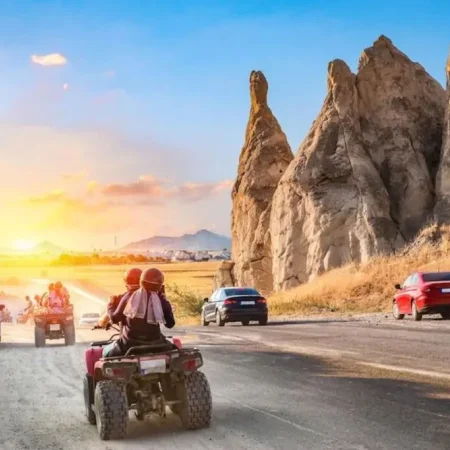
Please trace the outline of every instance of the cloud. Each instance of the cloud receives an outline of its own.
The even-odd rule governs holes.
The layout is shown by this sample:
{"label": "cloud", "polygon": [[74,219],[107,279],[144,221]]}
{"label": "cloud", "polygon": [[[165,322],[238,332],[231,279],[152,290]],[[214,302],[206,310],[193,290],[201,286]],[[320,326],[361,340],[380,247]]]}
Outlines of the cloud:
{"label": "cloud", "polygon": [[225,180],[215,183],[186,183],[178,187],[175,191],[174,196],[180,199],[187,201],[198,201],[218,194],[224,191],[231,190],[233,183],[231,180]]}
{"label": "cloud", "polygon": [[61,202],[66,200],[66,193],[62,190],[58,189],[42,195],[40,196],[36,196],[28,198],[26,201],[32,204],[43,204],[56,203]]}
{"label": "cloud", "polygon": [[61,54],[59,53],[51,53],[53,54],[41,55],[32,55],[31,57],[31,61],[35,64],[40,65],[45,67],[62,66],[68,63],[67,59]]}
{"label": "cloud", "polygon": [[210,197],[231,189],[233,182],[229,180],[226,180],[215,183],[187,183],[177,186],[167,186],[165,182],[149,175],[139,177],[138,181],[130,183],[119,183],[109,184],[102,187],[95,186],[103,196],[107,197],[128,198],[139,198],[139,204],[151,204],[163,200],[193,201],[199,201]]}
{"label": "cloud", "polygon": [[165,197],[165,191],[161,181],[157,180],[151,174],[146,176],[141,176],[138,181],[126,184],[121,184],[117,183],[113,184],[108,184],[101,188],[101,192],[104,196],[111,197],[127,197],[146,196]]}
{"label": "cloud", "polygon": [[63,89],[64,91],[68,91],[70,87],[68,83],[64,83],[63,85]]}

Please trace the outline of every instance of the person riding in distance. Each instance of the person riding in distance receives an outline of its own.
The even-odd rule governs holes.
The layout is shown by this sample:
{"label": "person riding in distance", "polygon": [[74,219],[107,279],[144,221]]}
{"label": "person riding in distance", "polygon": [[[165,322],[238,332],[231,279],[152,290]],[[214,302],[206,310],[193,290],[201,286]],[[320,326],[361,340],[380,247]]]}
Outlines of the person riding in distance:
{"label": "person riding in distance", "polygon": [[[62,282],[57,282],[53,285],[49,285],[49,293],[44,302],[44,306],[52,309],[55,308],[63,308],[66,304],[66,299],[63,292],[62,287]],[[50,286],[53,286],[53,289],[50,289]]]}
{"label": "person riding in distance", "polygon": [[123,296],[114,312],[110,316],[113,323],[122,323],[122,328],[121,337],[115,342],[105,347],[103,351],[103,357],[120,356],[125,354],[128,349],[135,346],[148,344],[165,341],[161,332],[160,325],[162,322],[169,329],[175,327],[175,321],[170,303],[162,292],[164,283],[164,275],[158,268],[151,268],[142,272],[140,279],[140,288]]}

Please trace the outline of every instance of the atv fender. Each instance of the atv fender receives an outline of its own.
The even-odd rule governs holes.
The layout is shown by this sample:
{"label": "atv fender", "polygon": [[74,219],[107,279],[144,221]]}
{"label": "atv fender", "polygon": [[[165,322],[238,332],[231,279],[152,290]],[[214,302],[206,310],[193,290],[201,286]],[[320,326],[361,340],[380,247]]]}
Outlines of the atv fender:
{"label": "atv fender", "polygon": [[85,350],[86,371],[90,376],[94,377],[94,371],[95,363],[100,360],[102,356],[103,350],[101,347],[93,347]]}

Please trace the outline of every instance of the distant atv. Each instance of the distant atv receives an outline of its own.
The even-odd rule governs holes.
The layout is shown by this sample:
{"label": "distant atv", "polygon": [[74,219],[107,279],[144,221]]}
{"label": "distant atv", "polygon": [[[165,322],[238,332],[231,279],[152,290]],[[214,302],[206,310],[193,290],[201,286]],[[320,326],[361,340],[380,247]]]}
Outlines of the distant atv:
{"label": "distant atv", "polygon": [[74,345],[75,343],[75,331],[73,311],[73,306],[71,305],[64,308],[53,308],[53,309],[45,307],[36,308],[34,312],[35,332],[35,347],[44,347],[46,344],[46,339],[52,340],[57,339],[65,339],[65,346]]}
{"label": "distant atv", "polygon": [[85,356],[87,372],[84,379],[84,395],[87,421],[96,426],[101,440],[122,439],[126,436],[129,417],[129,410],[134,409],[137,420],[143,420],[146,415],[155,414],[165,418],[167,406],[178,416],[186,429],[199,429],[210,425],[212,410],[212,398],[209,384],[205,375],[198,370],[203,364],[202,356],[198,348],[182,348],[179,339],[163,340],[159,343],[133,347],[122,357],[102,358],[102,347],[112,342],[113,336],[109,341],[95,342],[90,345],[94,348],[86,350]]}
{"label": "distant atv", "polygon": [[24,325],[28,322],[33,323],[34,319],[33,316],[33,312],[28,310],[24,310],[18,314],[17,323],[20,324]]}

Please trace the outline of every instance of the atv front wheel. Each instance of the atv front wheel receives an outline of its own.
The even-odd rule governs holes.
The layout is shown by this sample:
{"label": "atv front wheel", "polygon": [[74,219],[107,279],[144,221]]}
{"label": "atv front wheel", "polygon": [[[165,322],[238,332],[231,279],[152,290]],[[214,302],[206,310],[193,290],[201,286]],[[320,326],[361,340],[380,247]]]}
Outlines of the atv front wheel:
{"label": "atv front wheel", "polygon": [[83,381],[83,388],[85,405],[86,413],[86,417],[88,421],[91,425],[96,425],[96,418],[95,414],[93,410],[94,395],[93,380],[91,376],[86,374]]}
{"label": "atv front wheel", "polygon": [[75,328],[73,324],[69,324],[64,327],[65,346],[71,346],[75,345]]}
{"label": "atv front wheel", "polygon": [[109,381],[101,381],[96,385],[94,398],[95,402],[95,412],[97,428],[101,440],[122,439],[127,435],[128,417],[128,405],[125,387],[123,384],[107,380]]}
{"label": "atv front wheel", "polygon": [[46,339],[45,330],[43,327],[37,326],[35,328],[35,345],[37,348],[42,347],[44,347],[46,344]]}
{"label": "atv front wheel", "polygon": [[187,429],[198,429],[208,427],[210,423],[212,414],[212,398],[209,383],[203,372],[195,372],[185,378],[184,383],[180,384],[181,397],[182,403],[177,405],[174,412],[179,415],[183,425]]}

